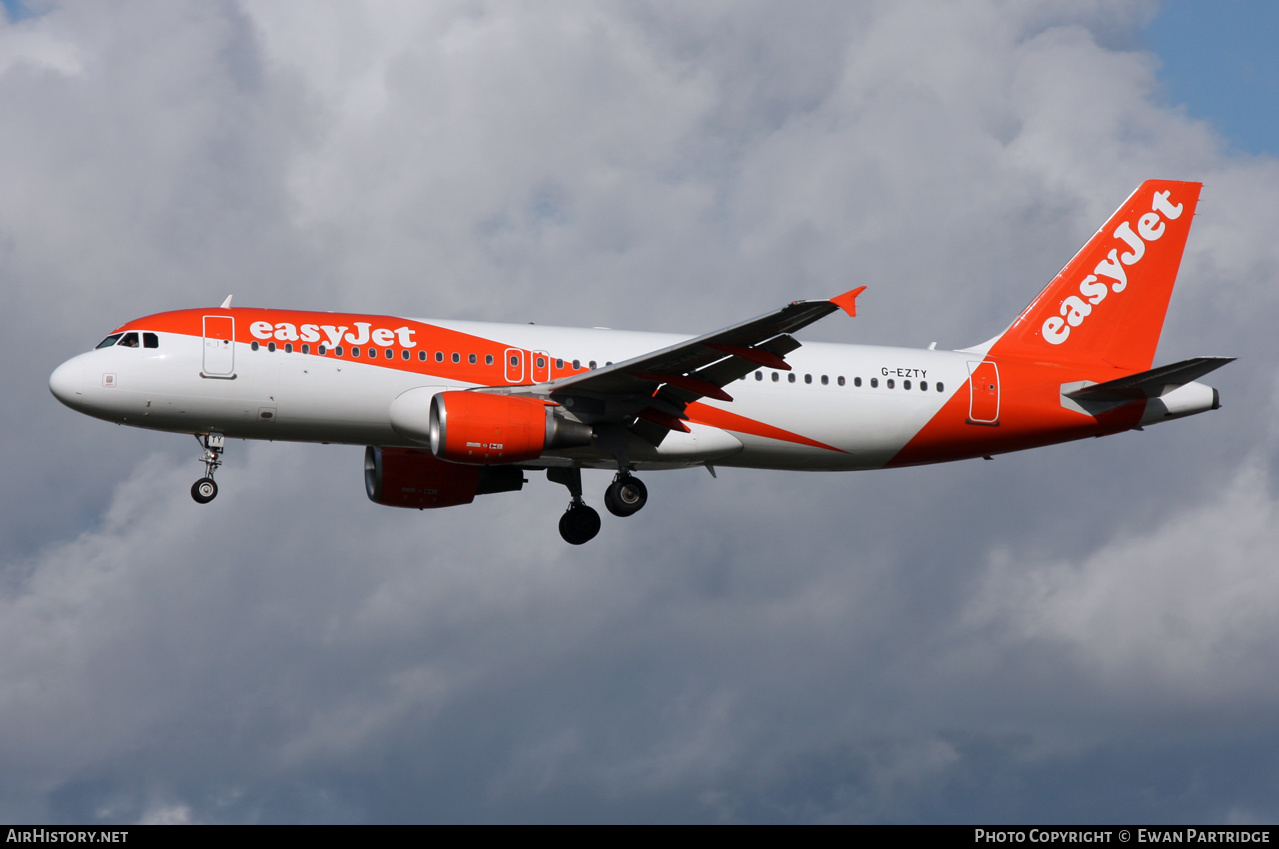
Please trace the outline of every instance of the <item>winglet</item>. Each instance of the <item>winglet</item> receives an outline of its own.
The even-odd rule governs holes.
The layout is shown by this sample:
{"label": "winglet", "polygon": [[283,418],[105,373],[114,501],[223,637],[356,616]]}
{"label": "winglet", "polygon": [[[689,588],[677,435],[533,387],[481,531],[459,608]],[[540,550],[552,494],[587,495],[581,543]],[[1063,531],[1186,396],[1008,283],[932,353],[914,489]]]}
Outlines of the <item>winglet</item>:
{"label": "winglet", "polygon": [[865,290],[866,286],[861,286],[830,299],[830,303],[835,305],[844,311],[851,317],[856,317],[856,298]]}
{"label": "winglet", "polygon": [[231,307],[233,295],[229,295],[221,305],[220,309],[227,309]]}

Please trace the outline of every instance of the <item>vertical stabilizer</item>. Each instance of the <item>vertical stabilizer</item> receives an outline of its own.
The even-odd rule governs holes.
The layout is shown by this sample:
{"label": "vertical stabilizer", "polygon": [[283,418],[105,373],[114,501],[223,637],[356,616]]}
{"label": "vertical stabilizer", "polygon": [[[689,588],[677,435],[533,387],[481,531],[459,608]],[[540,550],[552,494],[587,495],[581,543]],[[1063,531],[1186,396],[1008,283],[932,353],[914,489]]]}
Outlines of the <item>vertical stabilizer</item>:
{"label": "vertical stabilizer", "polygon": [[1024,357],[1053,361],[1104,364],[1124,369],[1145,370],[1151,366],[1201,188],[1199,183],[1154,180],[1143,183],[990,348],[990,355]]}

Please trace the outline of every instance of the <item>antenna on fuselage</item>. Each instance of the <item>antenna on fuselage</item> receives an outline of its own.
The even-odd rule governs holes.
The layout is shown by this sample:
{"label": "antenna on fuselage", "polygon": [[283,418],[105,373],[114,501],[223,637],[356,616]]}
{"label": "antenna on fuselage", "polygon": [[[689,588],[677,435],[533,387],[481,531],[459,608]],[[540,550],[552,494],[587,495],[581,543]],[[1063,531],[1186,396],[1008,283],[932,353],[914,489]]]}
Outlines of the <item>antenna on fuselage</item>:
{"label": "antenna on fuselage", "polygon": [[222,304],[221,303],[220,309],[227,309],[231,307],[233,296],[233,294],[228,296]]}

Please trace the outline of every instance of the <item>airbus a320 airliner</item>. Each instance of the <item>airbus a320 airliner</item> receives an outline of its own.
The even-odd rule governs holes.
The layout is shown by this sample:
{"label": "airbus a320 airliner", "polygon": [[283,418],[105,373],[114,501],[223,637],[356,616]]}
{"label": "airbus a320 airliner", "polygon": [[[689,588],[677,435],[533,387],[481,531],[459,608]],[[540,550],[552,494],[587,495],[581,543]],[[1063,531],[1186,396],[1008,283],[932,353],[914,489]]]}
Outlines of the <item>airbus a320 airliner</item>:
{"label": "airbus a320 airliner", "polygon": [[214,480],[228,437],[366,445],[365,480],[368,497],[378,504],[424,509],[468,504],[478,495],[522,489],[528,471],[542,470],[571,494],[558,528],[567,543],[582,544],[598,534],[601,518],[582,498],[581,468],[616,470],[603,501],[613,515],[630,517],[646,504],[647,492],[635,471],[720,466],[800,470],[861,470],[976,458],[1133,429],[1218,408],[1218,392],[1196,380],[1233,358],[1201,357],[1152,369],[1153,358],[1199,195],[1199,183],[1150,180],[1139,187],[1007,329],[982,345],[955,351],[798,342],[793,333],[840,309],[853,316],[860,287],[828,300],[797,301],[765,315],[701,336],[243,308],[190,309],[147,316],[117,327],[93,350],[61,364],[49,379],[52,394],[74,410],[117,423],[194,435],[201,441],[206,474],[191,487],[195,501],[207,504],[219,491]]}

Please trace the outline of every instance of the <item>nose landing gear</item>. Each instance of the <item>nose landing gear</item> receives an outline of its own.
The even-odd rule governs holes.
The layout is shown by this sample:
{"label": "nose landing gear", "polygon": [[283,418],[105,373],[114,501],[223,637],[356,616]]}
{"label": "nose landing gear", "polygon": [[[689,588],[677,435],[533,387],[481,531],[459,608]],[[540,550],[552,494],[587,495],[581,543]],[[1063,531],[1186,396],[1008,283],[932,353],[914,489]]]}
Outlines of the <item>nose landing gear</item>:
{"label": "nose landing gear", "polygon": [[204,504],[213,500],[218,492],[218,487],[213,478],[216,469],[222,464],[221,455],[225,447],[225,438],[222,434],[210,433],[201,438],[198,434],[196,439],[201,442],[204,451],[200,459],[205,465],[205,477],[198,480],[192,485],[191,492],[192,497],[197,503]]}
{"label": "nose landing gear", "polygon": [[197,503],[204,504],[209,502],[216,497],[218,490],[216,482],[211,477],[205,477],[200,479],[193,484],[191,490],[192,497]]}

